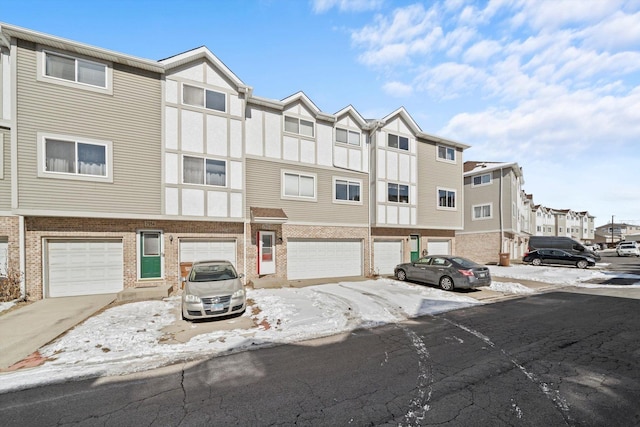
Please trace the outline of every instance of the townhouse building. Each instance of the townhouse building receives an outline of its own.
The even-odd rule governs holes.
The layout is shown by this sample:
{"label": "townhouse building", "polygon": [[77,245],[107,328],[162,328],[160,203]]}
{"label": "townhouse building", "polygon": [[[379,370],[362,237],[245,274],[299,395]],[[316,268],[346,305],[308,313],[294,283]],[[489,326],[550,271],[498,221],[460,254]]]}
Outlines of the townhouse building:
{"label": "townhouse building", "polygon": [[569,237],[587,243],[595,243],[595,217],[591,215],[586,211],[577,212],[570,209],[555,209],[539,205],[534,206],[535,221],[536,225],[532,234],[539,236],[558,236]]}
{"label": "townhouse building", "polygon": [[372,132],[371,163],[371,233],[374,254],[373,258],[374,272],[378,274],[391,274],[398,263],[412,261],[428,253],[437,254],[452,254],[455,246],[456,231],[462,230],[463,223],[462,172],[462,152],[470,146],[424,133],[404,108],[400,108],[376,123]]}
{"label": "townhouse building", "polygon": [[279,101],[259,97],[205,46],[155,62],[6,24],[0,26],[0,266],[23,274],[23,290],[31,299],[113,292],[135,287],[160,287],[176,290],[187,265],[199,259],[228,258],[249,281],[262,277],[284,280],[365,275],[391,272],[391,265],[414,258],[424,251],[453,252],[457,230],[462,230],[462,153],[468,146],[424,133],[403,108],[381,119],[364,119],[352,105],[332,114],[321,111],[302,91]]}
{"label": "townhouse building", "polygon": [[456,254],[470,258],[483,263],[499,263],[501,253],[515,259],[523,256],[527,248],[528,237],[531,233],[531,210],[533,201],[532,196],[525,193],[522,188],[524,181],[522,169],[517,163],[508,163],[469,161],[464,163],[464,230],[456,233]]}

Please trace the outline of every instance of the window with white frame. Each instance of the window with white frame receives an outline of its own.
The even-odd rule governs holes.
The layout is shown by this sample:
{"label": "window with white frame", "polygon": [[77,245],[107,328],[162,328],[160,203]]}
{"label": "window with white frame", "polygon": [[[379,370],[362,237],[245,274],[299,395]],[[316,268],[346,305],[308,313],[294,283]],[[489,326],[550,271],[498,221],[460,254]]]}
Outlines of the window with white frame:
{"label": "window with white frame", "polygon": [[309,137],[314,137],[314,124],[312,121],[306,120],[300,118],[288,116],[284,116],[284,128],[285,132],[293,133]]}
{"label": "window with white frame", "polygon": [[437,155],[438,159],[453,162],[455,161],[455,149],[452,147],[442,145],[438,145],[437,148]]}
{"label": "window with white frame", "polygon": [[447,189],[438,189],[438,207],[444,209],[456,209],[456,191]]}
{"label": "window with white frame", "polygon": [[183,158],[183,183],[188,184],[194,184],[214,186],[226,186],[226,162],[221,160],[184,155]]}
{"label": "window with white frame", "polygon": [[401,136],[393,134],[388,134],[388,147],[394,148],[406,151],[410,150],[409,149],[409,139],[406,137]]}
{"label": "window with white frame", "polygon": [[292,172],[283,172],[282,193],[283,197],[288,197],[310,199],[316,199],[316,177],[315,175]]}
{"label": "window with white frame", "polygon": [[45,59],[44,64],[44,75],[47,76],[72,82],[79,83],[102,88],[107,88],[107,65],[101,63],[50,52],[44,52]]}
{"label": "window with white frame", "polygon": [[395,183],[387,183],[388,191],[388,202],[405,203],[409,204],[409,186],[407,185]]}
{"label": "window with white frame", "polygon": [[336,142],[349,145],[360,146],[360,133],[349,130],[338,128],[336,128]]}
{"label": "window with white frame", "polygon": [[489,184],[491,183],[491,177],[492,179],[491,173],[486,173],[488,174],[478,175],[473,177],[473,181],[472,186],[479,186]]}
{"label": "window with white frame", "polygon": [[334,198],[336,201],[347,202],[361,202],[361,181],[356,181],[344,179],[334,178],[334,190],[335,188]]}
{"label": "window with white frame", "polygon": [[473,206],[473,218],[474,220],[483,219],[487,219],[492,218],[492,206],[491,204],[488,204],[484,205],[479,205]]}
{"label": "window with white frame", "polygon": [[45,137],[43,142],[44,146],[44,159],[43,172],[46,174],[60,174],[95,177],[108,177],[108,149],[109,147],[107,143],[96,143],[74,140],[67,140],[55,138],[49,138]]}
{"label": "window with white frame", "polygon": [[189,85],[183,83],[183,104],[205,108],[222,112],[226,112],[226,94],[219,92]]}

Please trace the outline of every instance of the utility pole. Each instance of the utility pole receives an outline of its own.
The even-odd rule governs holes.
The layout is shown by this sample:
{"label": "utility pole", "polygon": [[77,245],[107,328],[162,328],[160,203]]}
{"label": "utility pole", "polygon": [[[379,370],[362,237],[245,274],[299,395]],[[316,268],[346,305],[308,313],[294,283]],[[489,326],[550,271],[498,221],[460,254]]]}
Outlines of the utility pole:
{"label": "utility pole", "polygon": [[614,215],[612,215],[611,224],[611,241],[613,247],[614,241]]}

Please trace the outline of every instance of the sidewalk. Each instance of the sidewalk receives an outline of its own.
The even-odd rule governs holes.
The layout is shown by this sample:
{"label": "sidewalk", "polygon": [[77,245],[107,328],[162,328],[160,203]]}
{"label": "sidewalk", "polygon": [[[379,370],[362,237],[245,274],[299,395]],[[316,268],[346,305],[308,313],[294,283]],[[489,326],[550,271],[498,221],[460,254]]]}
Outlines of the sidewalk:
{"label": "sidewalk", "polygon": [[58,298],[51,298],[39,300],[0,316],[0,372],[23,360],[43,346],[96,313],[116,300],[117,294],[98,295]]}

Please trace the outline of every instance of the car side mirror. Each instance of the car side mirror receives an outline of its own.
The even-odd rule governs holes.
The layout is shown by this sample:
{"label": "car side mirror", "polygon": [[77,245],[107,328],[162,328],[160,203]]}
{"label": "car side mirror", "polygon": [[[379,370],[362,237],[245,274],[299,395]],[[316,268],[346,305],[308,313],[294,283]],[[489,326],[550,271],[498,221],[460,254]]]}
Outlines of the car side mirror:
{"label": "car side mirror", "polygon": [[244,277],[245,275],[242,273],[241,272],[238,276],[239,279],[240,277],[240,279]]}

